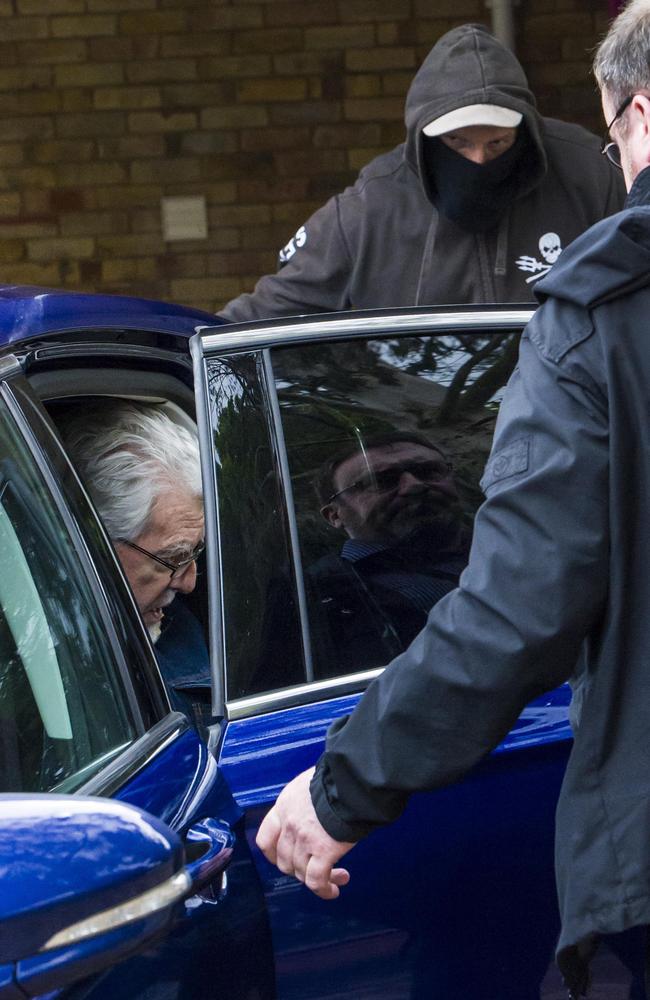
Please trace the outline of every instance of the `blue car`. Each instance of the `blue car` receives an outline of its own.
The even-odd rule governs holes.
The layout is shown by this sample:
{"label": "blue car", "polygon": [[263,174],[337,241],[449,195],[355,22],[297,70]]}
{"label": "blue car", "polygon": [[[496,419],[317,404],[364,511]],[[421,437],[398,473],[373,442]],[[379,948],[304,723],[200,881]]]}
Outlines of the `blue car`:
{"label": "blue car", "polygon": [[[348,999],[533,1000],[561,995],[551,966],[558,925],[552,865],[554,805],[571,741],[566,687],[530,705],[499,748],[459,786],[414,797],[400,821],[361,842],[348,857],[352,880],[337,902],[323,902],[266,862],[254,845],[260,820],[284,784],[319,758],[329,723],[352,710],[365,687],[420,629],[430,608],[458,580],[481,495],[480,482],[504,385],[515,364],[518,338],[530,314],[525,308],[459,307],[339,314],[227,327],[201,311],[138,299],[6,286],[0,296],[0,1000],[62,996],[98,1000],[267,1000],[341,1000]],[[206,519],[206,548],[196,590],[183,598],[200,625],[209,653],[209,676],[169,671],[155,652],[110,542],[57,432],[65,413],[99,397],[138,399],[196,424],[200,440]],[[431,442],[443,467],[408,466],[414,476],[447,479],[453,500],[453,544],[413,505],[400,571],[380,564],[384,553],[365,546],[333,516],[332,498],[318,492],[329,463],[344,452],[375,453],[400,437]],[[385,467],[342,489],[389,494],[393,486]]]}

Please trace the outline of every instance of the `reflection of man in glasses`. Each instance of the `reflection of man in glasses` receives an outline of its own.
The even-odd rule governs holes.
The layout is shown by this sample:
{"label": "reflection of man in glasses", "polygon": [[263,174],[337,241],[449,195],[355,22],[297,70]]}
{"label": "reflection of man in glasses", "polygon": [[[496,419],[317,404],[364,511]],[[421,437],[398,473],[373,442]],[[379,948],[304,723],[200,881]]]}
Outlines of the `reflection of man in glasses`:
{"label": "reflection of man in glasses", "polygon": [[[323,515],[331,526],[343,529],[348,536],[338,556],[327,556],[310,569],[308,578],[316,592],[317,602],[328,620],[329,639],[346,646],[346,657],[378,665],[404,648],[424,625],[428,612],[439,599],[456,586],[467,559],[469,535],[461,520],[461,506],[450,463],[442,452],[424,436],[414,432],[397,432],[374,436],[337,454],[322,469],[315,484]],[[340,666],[340,649],[336,658]]]}
{"label": "reflection of man in glasses", "polygon": [[198,621],[178,597],[194,591],[197,575],[196,562],[204,547],[204,521],[199,452],[196,434],[174,420],[158,406],[105,400],[70,413],[61,426],[68,453],[88,489],[112,541],[139,610],[153,642],[164,679],[170,685],[173,705],[186,711],[200,687],[202,702],[209,694],[209,666],[204,637]]}

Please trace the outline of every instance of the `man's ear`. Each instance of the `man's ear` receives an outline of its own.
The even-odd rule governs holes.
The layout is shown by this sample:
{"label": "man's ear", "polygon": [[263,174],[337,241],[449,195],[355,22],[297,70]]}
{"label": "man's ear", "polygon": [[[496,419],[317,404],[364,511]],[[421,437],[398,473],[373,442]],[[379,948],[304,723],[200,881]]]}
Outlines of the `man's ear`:
{"label": "man's ear", "polygon": [[323,518],[333,527],[338,528],[342,527],[342,522],[340,518],[337,505],[333,503],[329,503],[320,508],[320,512]]}

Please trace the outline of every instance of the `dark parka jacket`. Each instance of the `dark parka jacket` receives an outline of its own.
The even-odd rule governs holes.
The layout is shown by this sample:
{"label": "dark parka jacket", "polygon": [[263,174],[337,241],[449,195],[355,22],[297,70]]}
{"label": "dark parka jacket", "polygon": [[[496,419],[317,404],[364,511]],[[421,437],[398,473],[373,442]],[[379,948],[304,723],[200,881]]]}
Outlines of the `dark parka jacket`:
{"label": "dark parka jacket", "polygon": [[[220,313],[229,322],[244,322],[268,317],[350,309],[476,302],[523,302],[532,300],[536,281],[550,270],[565,246],[595,222],[621,209],[625,195],[621,177],[599,153],[599,140],[579,126],[539,116],[523,70],[513,54],[480,25],[464,25],[445,34],[432,49],[411,83],[405,106],[406,142],[364,167],[354,185],[328,201],[301,228],[281,252],[279,273],[261,278],[253,292],[232,300]],[[438,212],[423,161],[423,126],[457,108],[486,102],[521,112],[529,140],[526,154],[512,180],[512,203],[497,227],[485,233],[469,233]]]}
{"label": "dark parka jacket", "polygon": [[423,631],[368,689],[353,716],[334,724],[312,784],[312,795],[320,821],[337,840],[353,841],[399,814],[410,791],[438,788],[459,778],[503,738],[527,702],[571,677],[581,652],[580,717],[558,808],[556,862],[561,915],[560,964],[574,988],[581,982],[577,945],[596,935],[650,924],[650,168],[640,175],[631,192],[630,208],[602,222],[576,241],[538,289],[544,302],[522,337],[520,362],[506,390],[483,483],[487,498],[477,516],[469,563],[456,590],[436,604]]}

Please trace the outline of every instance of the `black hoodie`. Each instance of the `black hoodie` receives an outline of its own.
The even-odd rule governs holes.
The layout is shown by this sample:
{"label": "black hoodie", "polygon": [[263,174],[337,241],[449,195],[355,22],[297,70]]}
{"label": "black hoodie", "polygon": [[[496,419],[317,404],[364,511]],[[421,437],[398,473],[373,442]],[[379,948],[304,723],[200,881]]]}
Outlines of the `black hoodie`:
{"label": "black hoodie", "polygon": [[[622,207],[624,196],[623,180],[599,153],[599,140],[579,126],[540,117],[518,60],[481,25],[467,25],[451,30],[437,42],[418,71],[408,93],[405,112],[407,141],[364,167],[354,185],[328,201],[304,225],[280,253],[280,271],[260,279],[254,292],[231,301],[220,314],[229,321],[240,322],[268,317],[344,309],[473,302],[523,302],[532,300],[536,281],[547,274],[563,248],[589,226]],[[520,112],[527,140],[525,168],[517,171],[510,206],[498,225],[484,233],[468,232],[439,213],[424,162],[423,126],[453,109],[479,103],[494,104]]]}

